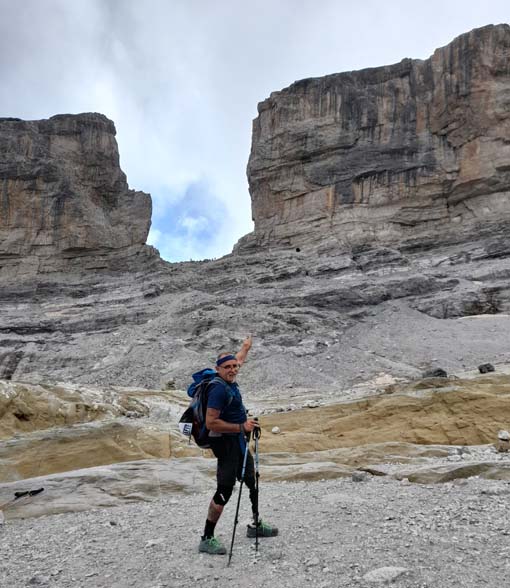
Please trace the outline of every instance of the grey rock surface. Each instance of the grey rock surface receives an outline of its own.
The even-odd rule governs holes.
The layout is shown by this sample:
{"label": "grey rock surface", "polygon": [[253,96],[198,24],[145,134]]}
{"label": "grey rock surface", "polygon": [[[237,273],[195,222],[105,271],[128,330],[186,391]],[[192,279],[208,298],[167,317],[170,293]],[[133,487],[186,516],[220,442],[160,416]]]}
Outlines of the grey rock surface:
{"label": "grey rock surface", "polygon": [[[230,567],[226,567],[226,557],[199,554],[197,548],[212,490],[158,499],[149,503],[126,504],[117,508],[54,515],[31,519],[8,520],[0,530],[3,556],[0,565],[0,584],[12,588],[24,588],[37,578],[50,578],[48,585],[90,588],[192,587],[200,583],[211,585],[302,587],[312,585],[329,588],[378,585],[369,580],[389,577],[380,568],[393,568],[391,585],[403,588],[430,588],[440,586],[471,588],[506,585],[510,530],[507,513],[509,487],[507,482],[473,479],[462,484],[418,485],[377,477],[362,486],[346,479],[274,484],[261,481],[261,514],[267,520],[279,526],[279,537],[260,540],[258,554],[254,549],[254,541],[246,537],[245,528],[249,515],[248,499],[242,494],[240,520]],[[217,528],[217,536],[229,547],[235,509],[233,503],[228,505]],[[397,575],[396,568],[407,571]]]}
{"label": "grey rock surface", "polygon": [[[158,389],[172,379],[179,390],[188,385],[191,373],[211,364],[219,351],[237,349],[248,332],[254,335],[254,346],[240,375],[243,388],[254,400],[282,398],[284,405],[299,405],[325,395],[340,399],[349,389],[373,382],[383,374],[396,378],[414,378],[438,366],[455,375],[489,361],[495,365],[509,362],[510,257],[503,252],[493,256],[494,237],[482,232],[468,242],[420,250],[396,249],[390,257],[386,250],[364,248],[347,254],[333,250],[296,252],[280,251],[230,256],[213,261],[161,265],[157,271],[73,273],[40,276],[32,280],[0,280],[0,378],[34,382],[70,382],[98,385],[132,385]],[[491,298],[490,313],[484,305],[458,304],[473,295]],[[148,287],[160,294],[146,297]]]}

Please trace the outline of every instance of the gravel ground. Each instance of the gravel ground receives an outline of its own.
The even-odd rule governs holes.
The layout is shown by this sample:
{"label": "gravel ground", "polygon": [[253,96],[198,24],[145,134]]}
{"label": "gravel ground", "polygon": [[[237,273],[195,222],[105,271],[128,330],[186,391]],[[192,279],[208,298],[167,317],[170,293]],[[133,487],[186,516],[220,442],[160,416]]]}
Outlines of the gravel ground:
{"label": "gravel ground", "polygon": [[[243,491],[240,521],[231,566],[227,567],[227,557],[198,554],[197,546],[211,492],[163,498],[151,503],[136,503],[115,508],[29,519],[8,520],[0,529],[0,586],[14,588],[32,586],[135,588],[191,587],[206,582],[208,586],[254,586],[297,587],[313,585],[317,588],[379,585],[387,583],[402,587],[493,587],[506,585],[510,568],[510,522],[507,515],[510,486],[508,482],[474,478],[441,485],[419,485],[379,477],[358,482],[344,478],[314,482],[261,483],[261,512],[268,520],[281,528],[279,537],[260,540],[258,555],[254,549],[254,541],[244,535],[250,507],[248,497]],[[217,529],[217,535],[229,546],[237,493],[232,498]]]}

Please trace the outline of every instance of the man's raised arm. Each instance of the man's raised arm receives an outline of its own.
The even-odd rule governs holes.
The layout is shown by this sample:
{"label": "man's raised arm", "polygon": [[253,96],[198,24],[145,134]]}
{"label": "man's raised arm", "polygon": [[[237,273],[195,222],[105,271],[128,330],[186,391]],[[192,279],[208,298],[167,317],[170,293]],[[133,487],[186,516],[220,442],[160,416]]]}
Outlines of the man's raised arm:
{"label": "man's raised arm", "polygon": [[249,334],[243,342],[241,348],[236,354],[236,358],[240,366],[241,365],[242,365],[246,359],[248,353],[252,346],[252,336],[250,335]]}

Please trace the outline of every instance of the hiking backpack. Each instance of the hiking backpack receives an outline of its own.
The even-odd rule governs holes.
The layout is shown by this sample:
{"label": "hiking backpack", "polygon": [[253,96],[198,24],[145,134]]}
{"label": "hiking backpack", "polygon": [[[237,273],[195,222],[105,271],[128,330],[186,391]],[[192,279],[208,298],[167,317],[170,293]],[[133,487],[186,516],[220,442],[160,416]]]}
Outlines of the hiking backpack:
{"label": "hiking backpack", "polygon": [[214,370],[208,368],[193,374],[193,382],[188,388],[187,393],[191,398],[189,406],[182,415],[179,421],[179,428],[182,433],[187,436],[191,443],[191,436],[198,446],[203,449],[210,448],[209,437],[209,431],[206,427],[206,416],[209,388],[212,383],[222,383],[227,389],[229,393],[229,399],[226,406],[230,404],[233,398],[228,384],[218,377]]}

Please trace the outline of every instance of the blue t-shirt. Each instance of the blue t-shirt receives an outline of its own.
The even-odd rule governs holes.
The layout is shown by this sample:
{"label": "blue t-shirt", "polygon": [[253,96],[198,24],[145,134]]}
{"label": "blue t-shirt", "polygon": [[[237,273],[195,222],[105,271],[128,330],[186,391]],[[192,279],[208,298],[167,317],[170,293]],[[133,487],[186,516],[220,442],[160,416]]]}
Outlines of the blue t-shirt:
{"label": "blue t-shirt", "polygon": [[[218,377],[221,381],[212,383],[209,388],[207,407],[213,409],[220,410],[220,419],[230,423],[244,423],[246,420],[246,410],[243,404],[241,394],[237,383],[229,384]],[[231,402],[229,403],[230,398],[232,398]]]}

